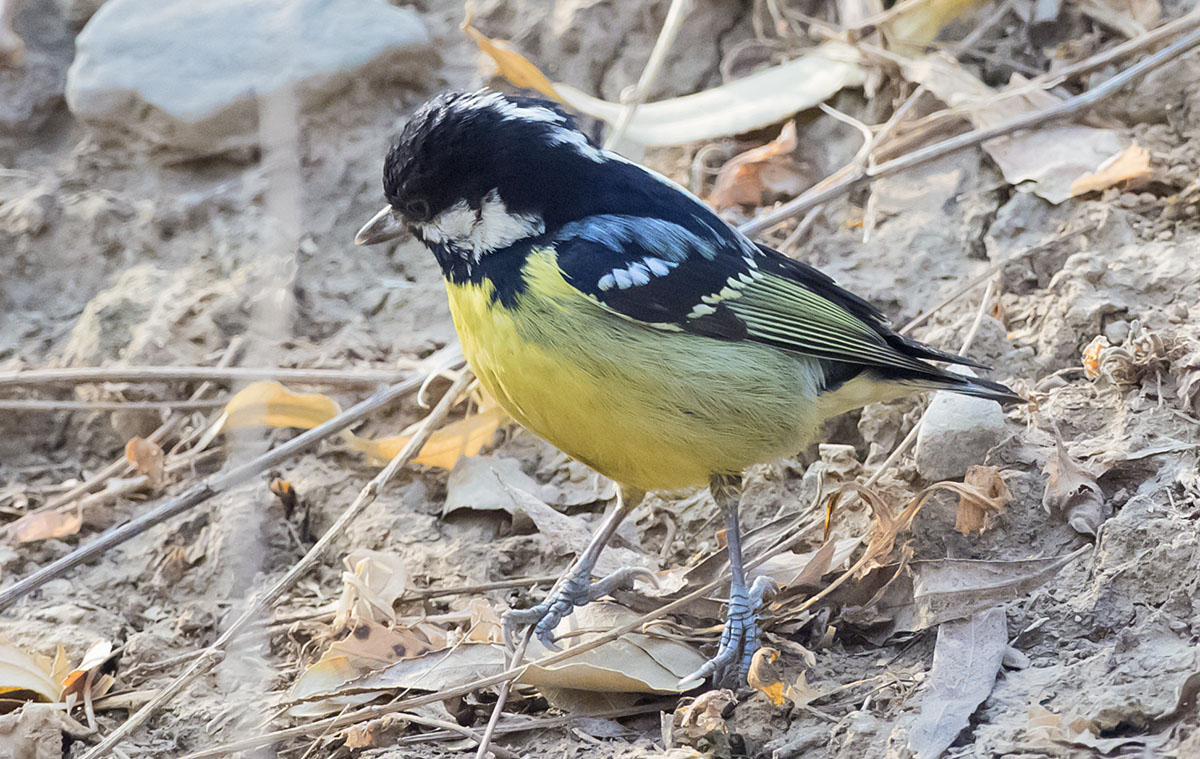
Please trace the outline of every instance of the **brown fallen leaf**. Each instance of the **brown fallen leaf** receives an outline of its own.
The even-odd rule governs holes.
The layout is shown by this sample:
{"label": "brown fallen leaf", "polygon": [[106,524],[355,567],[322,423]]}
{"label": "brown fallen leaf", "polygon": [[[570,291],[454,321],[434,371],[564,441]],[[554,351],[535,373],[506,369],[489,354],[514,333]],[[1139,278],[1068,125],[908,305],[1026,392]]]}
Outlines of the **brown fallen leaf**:
{"label": "brown fallen leaf", "polygon": [[292,699],[307,701],[291,707],[289,714],[298,717],[318,717],[337,712],[346,706],[363,703],[374,698],[375,694],[356,692],[342,693],[343,686],[366,674],[382,670],[399,661],[417,658],[445,649],[447,645],[445,634],[433,625],[419,624],[410,628],[392,628],[370,621],[359,621],[343,639],[333,642],[319,660],[303,672],[294,683],[289,694]]}
{"label": "brown fallen leaf", "polygon": [[1049,476],[1043,498],[1043,506],[1051,515],[1065,520],[1076,532],[1095,536],[1104,520],[1110,515],[1110,510],[1095,476],[1072,458],[1067,451],[1059,431],[1055,427],[1056,452],[1047,462],[1044,472]]}
{"label": "brown fallen leaf", "polygon": [[1149,151],[1132,142],[1128,147],[1101,163],[1094,172],[1086,173],[1075,179],[1070,186],[1070,192],[1073,197],[1085,194],[1104,190],[1122,183],[1135,184],[1152,176]]}
{"label": "brown fallen leaf", "polygon": [[811,181],[793,155],[797,145],[796,122],[788,121],[775,139],[764,145],[738,154],[724,164],[718,174],[707,202],[719,211],[735,206],[747,206],[760,207],[782,196],[794,196],[810,185]]}
{"label": "brown fallen leaf", "polygon": [[964,485],[978,492],[973,493],[965,489],[961,492],[956,517],[955,529],[965,535],[975,531],[981,532],[987,528],[990,518],[1004,509],[1012,496],[997,467],[974,465],[969,468],[964,480]]}
{"label": "brown fallen leaf", "polygon": [[19,543],[55,538],[66,537],[78,533],[82,525],[82,515],[76,510],[59,510],[25,515],[9,525],[8,530],[10,535]]}
{"label": "brown fallen leaf", "polygon": [[125,450],[125,458],[133,464],[138,473],[147,477],[148,484],[153,488],[160,488],[163,484],[165,479],[164,464],[165,455],[163,449],[156,443],[141,437],[135,436],[128,441]]}

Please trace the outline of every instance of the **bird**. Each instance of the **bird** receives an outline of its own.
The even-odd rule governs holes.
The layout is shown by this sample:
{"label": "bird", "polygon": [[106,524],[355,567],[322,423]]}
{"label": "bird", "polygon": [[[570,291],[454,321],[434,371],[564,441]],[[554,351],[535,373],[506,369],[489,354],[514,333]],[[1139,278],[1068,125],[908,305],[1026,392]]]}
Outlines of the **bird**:
{"label": "bird", "polygon": [[540,604],[507,612],[506,629],[527,629],[549,648],[555,648],[555,626],[576,608],[634,582],[645,570],[626,568],[593,582],[596,560],[622,520],[650,492],[672,493],[707,486],[724,517],[730,573],[725,625],[715,655],[679,683],[683,686],[744,682],[753,654],[760,646],[760,611],[773,586],[766,576],[748,582],[742,554],[738,507],[746,468],[797,454],[815,438],[823,421],[858,407],[924,390],[945,390],[1007,403],[1022,399],[1004,384],[946,370],[937,363],[987,367],[901,336],[874,305],[838,286],[828,275],[743,235],[687,190],[665,176],[594,144],[562,106],[543,98],[484,90],[439,93],[416,110],[389,148],[383,166],[384,207],[358,231],[355,243],[368,246],[410,234],[426,246],[440,265],[451,313],[466,361],[485,390],[523,427],[617,484],[617,501],[586,546]]}

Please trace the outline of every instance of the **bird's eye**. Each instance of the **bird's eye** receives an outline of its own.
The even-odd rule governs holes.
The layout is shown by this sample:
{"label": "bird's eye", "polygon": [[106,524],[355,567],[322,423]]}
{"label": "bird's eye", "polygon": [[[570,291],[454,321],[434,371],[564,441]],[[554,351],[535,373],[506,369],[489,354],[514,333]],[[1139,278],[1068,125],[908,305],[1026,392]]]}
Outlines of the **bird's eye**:
{"label": "bird's eye", "polygon": [[430,213],[429,204],[423,199],[415,198],[407,201],[404,205],[404,213],[411,219],[417,221],[427,221],[430,217]]}

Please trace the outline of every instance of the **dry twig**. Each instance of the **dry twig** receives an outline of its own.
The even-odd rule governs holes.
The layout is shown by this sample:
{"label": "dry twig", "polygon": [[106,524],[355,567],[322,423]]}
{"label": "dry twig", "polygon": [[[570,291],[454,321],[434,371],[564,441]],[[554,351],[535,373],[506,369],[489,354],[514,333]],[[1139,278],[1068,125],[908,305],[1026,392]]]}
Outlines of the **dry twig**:
{"label": "dry twig", "polygon": [[473,378],[469,371],[464,371],[414,433],[406,444],[379,474],[372,478],[338,519],[290,570],[262,593],[256,595],[244,611],[200,657],[171,683],[96,746],[84,755],[82,759],[99,759],[195,680],[223,658],[225,648],[243,629],[268,608],[290,587],[316,564],[328,548],[345,530],[376,498],[379,492],[421,449]]}

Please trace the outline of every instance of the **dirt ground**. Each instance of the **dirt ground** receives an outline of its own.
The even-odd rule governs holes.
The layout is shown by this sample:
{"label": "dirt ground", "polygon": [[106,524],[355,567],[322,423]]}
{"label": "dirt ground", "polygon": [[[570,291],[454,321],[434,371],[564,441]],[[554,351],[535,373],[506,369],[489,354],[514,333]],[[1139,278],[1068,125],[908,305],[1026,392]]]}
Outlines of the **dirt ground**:
{"label": "dirt ground", "polygon": [[[1004,259],[1060,235],[1065,238],[1005,268],[969,353],[1035,402],[1005,409],[1002,437],[978,463],[999,467],[1012,498],[981,533],[955,531],[957,496],[938,492],[926,503],[884,564],[944,559],[1013,562],[1087,551],[1005,601],[1004,664],[945,757],[1200,757],[1200,477],[1200,192],[1200,55],[1164,67],[1093,110],[1088,118],[1149,150],[1156,176],[1136,189],[1116,188],[1053,204],[1007,180],[988,153],[972,147],[829,201],[794,256],[820,268],[904,325]],[[400,84],[305,116],[292,166],[299,176],[298,234],[279,231],[277,170],[262,154],[168,163],[115,134],[78,124],[58,94],[33,128],[9,125],[0,136],[0,372],[39,367],[213,365],[240,339],[235,365],[357,369],[408,368],[456,340],[434,260],[417,242],[356,249],[353,233],[382,203],[379,170],[389,139],[411,110],[435,91],[494,83],[474,44],[458,29],[462,8],[417,2],[442,61],[421,88]],[[252,592],[286,573],[379,470],[357,453],[326,442],[51,581],[0,615],[0,636],[25,651],[53,657],[60,643],[73,663],[98,639],[118,647],[105,669],[129,700],[96,712],[99,735],[109,733],[227,627]],[[556,575],[569,564],[573,544],[535,518],[495,506],[446,509],[470,474],[408,466],[334,544],[319,566],[288,591],[265,625],[237,641],[227,658],[120,745],[126,757],[180,756],[305,722],[285,715],[290,689],[337,635],[326,612],[343,592],[343,556],[365,548],[401,557],[409,577],[395,614],[455,619],[482,597],[494,609],[529,606],[546,590],[518,580]],[[498,737],[499,746],[528,757],[903,757],[926,696],[941,624],[905,628],[870,602],[870,575],[802,615],[789,615],[786,600],[767,629],[789,683],[801,672],[818,697],[775,706],[764,693],[746,688],[703,737],[689,741],[661,725],[661,696],[560,697],[524,687],[510,709],[529,718],[578,717]],[[640,74],[669,2],[491,2],[476,3],[476,25],[492,37],[510,39],[553,78],[614,101]],[[99,471],[164,419],[160,411],[0,411],[0,524],[10,523]],[[813,450],[750,471],[742,522],[749,527],[804,513],[815,494],[818,471],[835,481],[872,473],[920,419],[929,399],[916,397],[855,412],[829,425],[827,441],[852,448]],[[25,576],[162,499],[295,435],[277,430],[228,435],[160,485],[89,505],[75,534],[28,542],[0,541],[0,586]],[[564,516],[571,535],[597,525],[613,490],[527,432],[505,429],[484,459]],[[708,496],[652,496],[620,532],[617,558],[665,571],[688,566],[717,550],[718,509]],[[755,33],[754,13],[770,3],[718,3],[698,2],[650,98],[678,96],[722,83],[722,61]],[[470,741],[419,740],[432,727],[396,718],[355,736],[336,728],[228,756],[436,757],[474,754]],[[198,382],[0,387],[3,398],[91,402],[186,399]],[[1092,533],[1044,506],[1057,430],[1096,493]],[[799,156],[815,180],[851,160],[862,141],[855,130],[812,111],[799,117]],[[1071,12],[1056,47],[996,49],[1040,70],[1062,55],[1074,61],[1120,39]],[[955,351],[976,321],[982,286],[944,306],[912,335]],[[30,0],[47,32],[25,34],[65,70],[73,32],[54,1]],[[832,106],[872,125],[887,120],[898,93],[885,78],[869,99],[859,87],[833,97]],[[889,467],[874,487],[899,506],[929,484],[908,454]],[[495,688],[419,713],[482,730]],[[366,437],[394,434],[426,414],[413,395],[373,416],[355,432]],[[700,144],[648,151],[641,159],[689,185]],[[859,537],[872,521],[861,504],[833,514],[835,537]],[[1094,373],[1083,369],[1085,349],[1099,336],[1124,349]],[[189,412],[165,448],[210,425],[214,411]],[[328,393],[345,408],[368,394],[363,388],[293,386]],[[514,586],[411,599],[412,592],[507,582]],[[790,547],[800,555],[823,544],[820,519]],[[288,510],[267,485],[275,476],[289,482],[300,500]],[[97,741],[95,735],[64,739],[61,756],[79,756]],[[774,135],[713,142],[724,157]],[[972,68],[987,82],[1001,81],[1002,64],[976,60]],[[649,703],[651,709],[618,719],[587,712]],[[697,612],[674,622],[712,627],[716,618]],[[734,75],[767,59],[749,47]],[[712,630],[687,644],[711,653]],[[617,597],[636,610],[652,596]],[[1191,8],[1167,3],[1164,21]],[[953,601],[973,595],[968,576]],[[794,223],[768,237],[782,244]]]}

